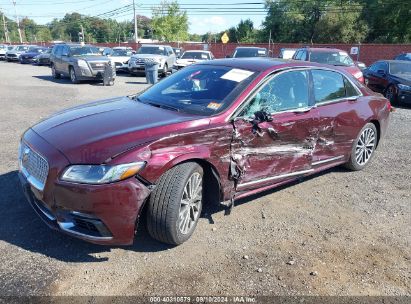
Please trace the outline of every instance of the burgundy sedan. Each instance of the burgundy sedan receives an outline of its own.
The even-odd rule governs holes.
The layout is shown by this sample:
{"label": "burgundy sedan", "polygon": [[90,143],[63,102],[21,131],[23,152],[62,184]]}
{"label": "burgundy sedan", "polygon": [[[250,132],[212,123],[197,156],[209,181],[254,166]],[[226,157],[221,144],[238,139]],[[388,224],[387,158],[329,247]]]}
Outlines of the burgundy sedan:
{"label": "burgundy sedan", "polygon": [[185,68],[139,94],[96,102],[59,112],[28,129],[22,137],[19,153],[20,178],[27,198],[40,217],[51,227],[78,238],[100,244],[132,244],[140,216],[146,216],[149,234],[159,241],[172,244],[180,244],[187,240],[194,231],[204,204],[222,203],[231,209],[235,200],[338,165],[343,165],[352,170],[361,170],[369,163],[387,128],[391,106],[388,100],[364,86],[348,73],[315,63],[264,59],[223,59],[196,64]]}

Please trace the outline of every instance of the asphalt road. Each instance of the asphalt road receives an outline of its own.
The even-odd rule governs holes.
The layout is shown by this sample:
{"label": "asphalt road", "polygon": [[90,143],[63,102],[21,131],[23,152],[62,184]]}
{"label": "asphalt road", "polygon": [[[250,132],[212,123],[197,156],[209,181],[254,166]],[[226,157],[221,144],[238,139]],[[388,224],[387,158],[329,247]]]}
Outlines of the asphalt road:
{"label": "asphalt road", "polygon": [[340,168],[336,168],[302,181],[240,201],[230,216],[225,216],[223,209],[207,207],[191,240],[178,247],[166,246],[151,239],[144,228],[140,228],[133,247],[108,247],[89,244],[48,229],[34,213],[23,197],[17,177],[17,149],[21,134],[32,124],[58,110],[99,99],[134,93],[145,88],[145,79],[138,77],[118,76],[114,87],[104,87],[98,83],[71,84],[68,79],[52,80],[49,68],[0,62],[0,295],[235,295],[411,295],[411,256],[410,252],[411,220],[411,164],[410,160],[411,140],[411,109],[400,108],[393,114],[388,133],[371,165],[361,172],[350,172]]}

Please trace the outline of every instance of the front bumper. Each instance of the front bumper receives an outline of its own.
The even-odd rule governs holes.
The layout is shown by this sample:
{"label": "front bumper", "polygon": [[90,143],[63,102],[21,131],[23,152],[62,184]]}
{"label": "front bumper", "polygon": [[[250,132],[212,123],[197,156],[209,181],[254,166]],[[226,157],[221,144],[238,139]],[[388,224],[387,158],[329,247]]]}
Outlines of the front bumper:
{"label": "front bumper", "polygon": [[51,228],[92,243],[110,245],[128,245],[133,243],[137,221],[145,201],[150,194],[150,190],[135,177],[109,184],[99,185],[93,185],[77,184],[60,181],[58,177],[60,172],[68,165],[68,161],[63,161],[64,156],[60,155],[56,157],[59,152],[52,147],[33,131],[29,130],[24,137],[25,142],[35,151],[47,159],[50,165],[49,173],[43,192],[30,184],[20,169],[19,176],[27,200],[42,220]]}
{"label": "front bumper", "polygon": [[[145,65],[143,64],[129,63],[128,67],[128,71],[131,73],[145,73]],[[158,71],[159,73],[163,73],[164,71],[164,66],[159,66]]]}

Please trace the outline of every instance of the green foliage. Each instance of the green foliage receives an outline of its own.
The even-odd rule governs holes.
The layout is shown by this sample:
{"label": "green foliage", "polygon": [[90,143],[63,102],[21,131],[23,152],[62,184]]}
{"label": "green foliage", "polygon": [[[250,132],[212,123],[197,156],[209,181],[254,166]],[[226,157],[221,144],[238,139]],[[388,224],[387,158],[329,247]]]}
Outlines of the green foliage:
{"label": "green foliage", "polygon": [[153,17],[151,23],[152,28],[155,35],[157,39],[169,42],[172,41],[185,41],[188,37],[188,19],[186,11],[181,11],[177,1],[171,2],[166,1],[162,1],[159,6],[153,7],[152,12]]}

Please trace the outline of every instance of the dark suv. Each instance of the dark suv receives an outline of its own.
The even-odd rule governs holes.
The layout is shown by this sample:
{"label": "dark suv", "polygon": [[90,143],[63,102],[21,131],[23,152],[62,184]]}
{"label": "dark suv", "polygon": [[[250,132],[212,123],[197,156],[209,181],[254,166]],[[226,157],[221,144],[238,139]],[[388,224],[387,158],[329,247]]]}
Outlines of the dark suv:
{"label": "dark suv", "polygon": [[110,59],[105,56],[102,56],[98,48],[90,45],[72,44],[59,44],[54,46],[50,57],[50,63],[53,77],[58,79],[62,76],[69,76],[73,83],[78,83],[82,80],[99,79],[103,79],[103,74],[107,64],[111,64]]}

